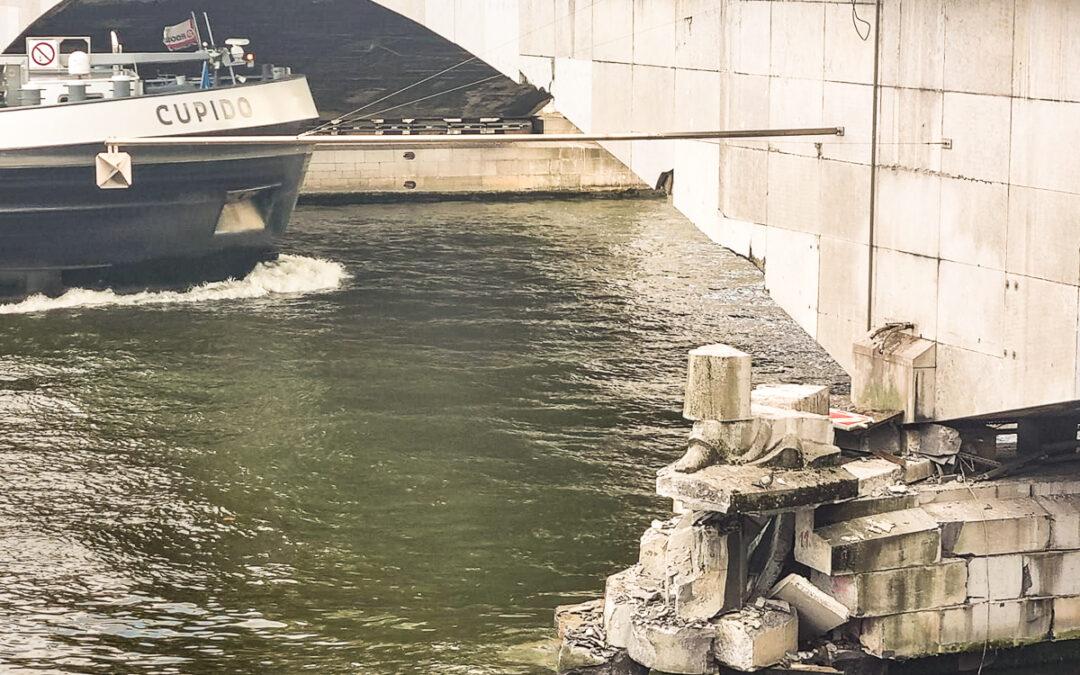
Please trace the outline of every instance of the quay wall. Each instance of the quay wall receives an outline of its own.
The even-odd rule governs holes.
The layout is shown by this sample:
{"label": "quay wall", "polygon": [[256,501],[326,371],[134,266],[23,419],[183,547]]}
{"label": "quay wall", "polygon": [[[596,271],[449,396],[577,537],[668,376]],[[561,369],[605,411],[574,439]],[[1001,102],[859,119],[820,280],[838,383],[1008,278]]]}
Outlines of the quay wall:
{"label": "quay wall", "polygon": [[595,193],[650,189],[640,178],[598,145],[589,143],[543,144],[517,143],[465,147],[458,145],[451,147],[409,148],[398,145],[393,146],[318,150],[314,155],[303,190],[306,196],[356,195],[360,199],[374,195],[399,196],[501,193]]}
{"label": "quay wall", "polygon": [[764,262],[765,283],[778,303],[850,373],[857,369],[852,343],[872,329],[898,322],[929,343],[921,401],[925,419],[951,419],[1080,400],[1077,325],[1080,318],[1080,154],[1080,5],[1070,0],[874,0],[674,0],[377,0],[457,43],[507,74],[551,90],[557,109],[585,132],[844,125],[844,138],[771,141],[609,143],[605,147],[651,185],[663,170],[675,169],[674,204],[710,237],[735,251]]}

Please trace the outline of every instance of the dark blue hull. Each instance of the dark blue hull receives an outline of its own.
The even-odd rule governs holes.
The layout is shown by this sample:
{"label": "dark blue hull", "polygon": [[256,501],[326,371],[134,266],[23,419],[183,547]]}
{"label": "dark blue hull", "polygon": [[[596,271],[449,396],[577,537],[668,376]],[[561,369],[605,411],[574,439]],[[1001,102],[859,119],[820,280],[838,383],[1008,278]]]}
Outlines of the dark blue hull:
{"label": "dark blue hull", "polygon": [[[133,149],[133,186],[127,189],[103,190],[96,186],[93,159],[102,148],[89,146],[0,154],[0,283],[16,286],[30,278],[30,291],[39,277],[54,282],[58,272],[118,269],[156,271],[168,266],[181,276],[207,267],[205,261],[237,261],[240,266],[272,256],[290,221],[311,154],[306,147],[236,146]],[[228,215],[227,204],[241,203],[242,219]]]}

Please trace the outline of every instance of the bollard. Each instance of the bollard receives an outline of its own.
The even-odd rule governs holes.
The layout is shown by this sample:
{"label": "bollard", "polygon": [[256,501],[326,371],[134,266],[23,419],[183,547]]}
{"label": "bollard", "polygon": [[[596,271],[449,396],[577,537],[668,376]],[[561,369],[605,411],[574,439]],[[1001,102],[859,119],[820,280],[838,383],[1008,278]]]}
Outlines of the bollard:
{"label": "bollard", "polygon": [[727,345],[717,344],[701,347],[690,351],[683,416],[689,420],[737,421],[751,418],[751,356]]}

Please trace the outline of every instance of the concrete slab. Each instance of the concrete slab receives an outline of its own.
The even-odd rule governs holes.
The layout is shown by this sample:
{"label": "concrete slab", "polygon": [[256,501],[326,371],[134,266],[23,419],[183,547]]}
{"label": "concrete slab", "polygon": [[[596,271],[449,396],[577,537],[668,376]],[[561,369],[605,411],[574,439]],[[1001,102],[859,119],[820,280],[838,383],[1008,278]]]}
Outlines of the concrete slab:
{"label": "concrete slab", "polygon": [[701,625],[693,624],[683,625],[670,623],[634,620],[628,652],[633,661],[658,671],[688,675],[696,675],[714,672],[712,649],[715,633],[715,628],[707,624]]}
{"label": "concrete slab", "polygon": [[606,578],[603,611],[603,625],[608,644],[615,647],[626,648],[630,641],[631,623],[634,616],[649,602],[658,601],[661,595],[658,584],[654,581],[640,575],[641,570],[639,566],[635,566]]}
{"label": "concrete slab", "polygon": [[707,620],[722,612],[739,608],[742,603],[742,594],[746,584],[746,564],[742,541],[742,530],[733,524],[715,523],[695,524],[693,515],[686,515],[671,532],[667,543],[664,562],[666,595],[677,616],[686,621]]}
{"label": "concrete slab", "polygon": [[929,478],[936,473],[933,462],[926,458],[914,458],[908,457],[903,468],[903,474],[902,479],[905,484],[911,484],[920,482]]}
{"label": "concrete slab", "polygon": [[1052,631],[1053,639],[1058,640],[1076,639],[1080,637],[1080,597],[1075,596],[1071,597],[1059,597],[1053,599],[1053,612]]}
{"label": "concrete slab", "polygon": [[787,653],[798,650],[798,620],[794,612],[781,610],[767,604],[764,608],[747,607],[741,611],[722,616],[712,622],[716,632],[714,647],[715,658],[720,664],[742,671],[754,671],[774,665],[784,659]]}
{"label": "concrete slab", "polygon": [[919,505],[917,494],[909,492],[901,495],[891,495],[879,497],[864,497],[836,504],[820,506],[815,510],[815,525],[819,527],[863,517],[915,508]]}
{"label": "concrete slab", "polygon": [[957,607],[863,619],[859,638],[866,651],[879,658],[904,659],[951,653],[973,652],[981,650],[986,641],[991,648],[1013,647],[1044,640],[1050,632],[1053,603],[1049,600],[1018,600],[1002,602],[979,603]]}
{"label": "concrete slab", "polygon": [[1020,598],[1023,594],[1024,570],[1024,557],[1018,553],[1012,555],[971,558],[968,562],[967,595],[971,601],[1003,600]]}
{"label": "concrete slab", "polygon": [[1080,549],[1080,495],[1070,494],[1061,494],[1057,495],[1035,497],[1035,501],[1051,515],[1049,548],[1058,550],[1073,549]]}
{"label": "concrete slab", "polygon": [[755,387],[751,392],[751,403],[772,408],[785,409],[829,417],[830,393],[828,387],[816,385],[798,384],[774,384]]}
{"label": "concrete slab", "polygon": [[755,466],[714,465],[691,474],[677,472],[672,465],[658,472],[657,492],[662,496],[678,500],[693,509],[725,513],[752,513],[779,510],[851,499],[857,496],[858,482],[851,475],[836,468],[796,470],[776,470]]}
{"label": "concrete slab", "polygon": [[841,468],[849,473],[859,481],[859,497],[867,497],[882,493],[890,486],[903,481],[904,468],[898,464],[879,458],[866,458],[845,463]]}
{"label": "concrete slab", "polygon": [[815,571],[812,575],[813,583],[844,606],[854,617],[871,617],[940,608],[965,603],[967,594],[967,563],[962,560],[944,560],[934,565],[922,566],[876,571],[860,574],[832,576]]}
{"label": "concrete slab", "polygon": [[960,502],[949,502],[926,504],[921,508],[942,527],[942,547],[945,555],[956,556],[970,555],[985,556],[1043,550],[1048,547],[1050,535],[1050,516],[1033,498],[1004,500],[979,500]]}
{"label": "concrete slab", "polygon": [[917,508],[860,518],[833,524],[811,531],[797,529],[795,552],[796,560],[819,572],[831,575],[861,573],[936,563],[941,557],[941,537],[937,522],[921,509]]}
{"label": "concrete slab", "polygon": [[803,576],[795,574],[790,574],[775,585],[770,592],[770,596],[786,601],[797,611],[799,623],[799,634],[804,639],[815,637],[828,632],[847,622],[850,617],[849,609]]}
{"label": "concrete slab", "polygon": [[1023,595],[1034,597],[1080,595],[1080,551],[1056,551],[1023,555],[1024,578],[1027,582]]}

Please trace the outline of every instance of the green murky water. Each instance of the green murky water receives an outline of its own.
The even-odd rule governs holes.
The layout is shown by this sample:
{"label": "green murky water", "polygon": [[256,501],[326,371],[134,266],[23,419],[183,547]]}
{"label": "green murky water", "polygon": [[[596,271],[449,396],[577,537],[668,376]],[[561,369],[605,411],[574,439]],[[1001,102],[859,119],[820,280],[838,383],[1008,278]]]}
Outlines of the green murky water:
{"label": "green murky water", "polygon": [[662,201],[547,201],[510,204],[402,205],[300,209],[288,248],[296,257],[277,272],[277,290],[329,289],[317,293],[267,293],[259,280],[195,294],[121,301],[98,297],[70,302],[87,306],[0,316],[0,671],[110,672],[545,673],[541,640],[549,636],[552,607],[598,594],[605,576],[632,562],[642,528],[670,507],[652,494],[652,471],[675,458],[688,427],[679,417],[685,350],[704,342],[725,341],[754,352],[759,381],[842,381],[842,375],[767,298],[755,268],[710,243]]}

